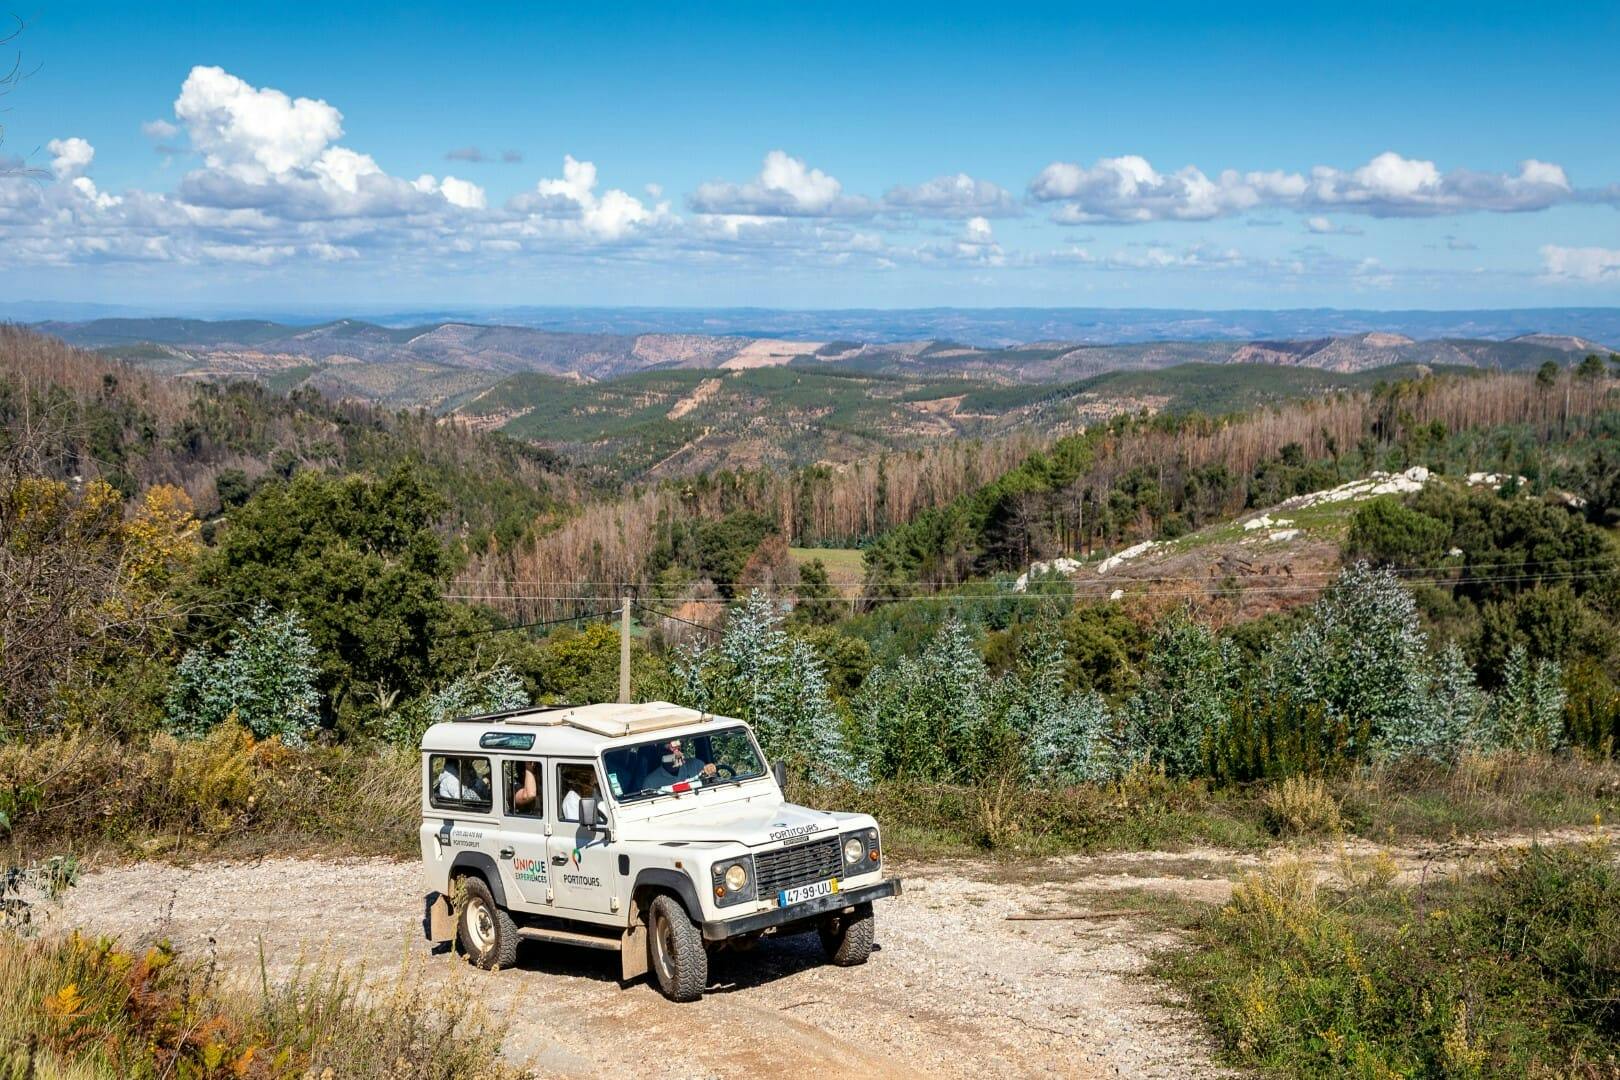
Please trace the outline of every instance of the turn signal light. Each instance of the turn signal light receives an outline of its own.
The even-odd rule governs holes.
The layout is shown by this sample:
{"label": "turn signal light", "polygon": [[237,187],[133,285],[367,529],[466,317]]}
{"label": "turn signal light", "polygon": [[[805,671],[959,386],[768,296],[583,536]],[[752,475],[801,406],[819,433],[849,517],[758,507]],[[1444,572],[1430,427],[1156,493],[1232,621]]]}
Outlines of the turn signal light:
{"label": "turn signal light", "polygon": [[871,849],[868,853],[869,859],[872,861],[879,861],[879,852],[875,849]]}
{"label": "turn signal light", "polygon": [[722,885],[718,885],[714,887],[714,893],[717,899],[722,898],[726,895],[726,888]]}

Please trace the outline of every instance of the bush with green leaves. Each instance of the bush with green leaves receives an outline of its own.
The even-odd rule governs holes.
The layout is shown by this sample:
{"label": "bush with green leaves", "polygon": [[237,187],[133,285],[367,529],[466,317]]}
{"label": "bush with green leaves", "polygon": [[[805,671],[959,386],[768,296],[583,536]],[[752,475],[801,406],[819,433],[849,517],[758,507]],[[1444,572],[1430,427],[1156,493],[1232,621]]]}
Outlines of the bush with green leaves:
{"label": "bush with green leaves", "polygon": [[1235,648],[1184,612],[1176,612],[1160,627],[1139,688],[1128,700],[1123,711],[1125,751],[1131,761],[1147,761],[1161,766],[1171,776],[1192,776],[1203,772],[1209,743],[1231,722],[1230,699],[1238,667]]}
{"label": "bush with green leaves", "polygon": [[996,683],[997,704],[1011,730],[1016,732],[1025,750],[1025,767],[1032,780],[1070,784],[1104,780],[1116,773],[1119,756],[1112,741],[1112,722],[1106,702],[1098,693],[1070,691],[1065,680],[1066,659],[1063,640],[1054,627],[1043,626],[1024,640],[1016,667]]}
{"label": "bush with green leaves", "polygon": [[841,719],[833,705],[822,660],[810,644],[787,633],[783,626],[785,612],[782,605],[755,589],[743,603],[730,612],[719,644],[700,643],[680,649],[672,667],[678,701],[691,707],[748,721],[753,727],[767,756],[814,780],[864,779],[865,773],[850,750]]}
{"label": "bush with green leaves", "polygon": [[220,655],[201,649],[188,650],[178,665],[166,699],[166,727],[182,737],[201,737],[232,717],[261,739],[275,737],[290,745],[301,745],[318,724],[318,704],[316,651],[297,611],[278,613],[260,601],[245,620],[231,630],[227,648]]}
{"label": "bush with green leaves", "polygon": [[1265,662],[1264,692],[1306,708],[1319,708],[1325,720],[1342,731],[1342,747],[1353,756],[1365,756],[1394,731],[1408,731],[1420,723],[1427,696],[1427,638],[1421,628],[1415,601],[1392,570],[1360,562],[1346,568],[1313,607],[1302,625],[1272,645]]}
{"label": "bush with green leaves", "polygon": [[532,704],[521,677],[503,663],[486,671],[472,671],[390,713],[384,722],[382,731],[385,740],[402,747],[413,748],[419,745],[423,735],[432,725],[461,717],[523,708]]}
{"label": "bush with green leaves", "polygon": [[903,655],[871,672],[854,701],[865,753],[879,777],[955,782],[974,782],[1006,759],[1009,731],[996,717],[990,675],[968,626],[954,616],[948,617],[920,653]]}
{"label": "bush with green leaves", "polygon": [[1514,750],[1547,752],[1558,748],[1564,740],[1563,708],[1566,696],[1562,683],[1560,665],[1551,661],[1531,662],[1527,648],[1519,644],[1510,654],[1502,684],[1493,699],[1494,740],[1497,745]]}

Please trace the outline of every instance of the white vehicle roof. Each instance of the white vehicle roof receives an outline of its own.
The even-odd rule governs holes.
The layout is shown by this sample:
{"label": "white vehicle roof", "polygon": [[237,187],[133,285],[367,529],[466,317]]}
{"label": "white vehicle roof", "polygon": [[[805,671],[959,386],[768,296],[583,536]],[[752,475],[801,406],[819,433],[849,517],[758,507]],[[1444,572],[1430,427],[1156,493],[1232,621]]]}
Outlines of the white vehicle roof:
{"label": "white vehicle roof", "polygon": [[459,752],[480,750],[480,738],[491,731],[532,732],[537,736],[531,753],[594,756],[606,744],[625,737],[649,734],[663,730],[725,723],[734,724],[738,721],[666,702],[634,704],[606,703],[580,706],[540,707],[482,716],[472,716],[431,726],[422,739],[423,752]]}

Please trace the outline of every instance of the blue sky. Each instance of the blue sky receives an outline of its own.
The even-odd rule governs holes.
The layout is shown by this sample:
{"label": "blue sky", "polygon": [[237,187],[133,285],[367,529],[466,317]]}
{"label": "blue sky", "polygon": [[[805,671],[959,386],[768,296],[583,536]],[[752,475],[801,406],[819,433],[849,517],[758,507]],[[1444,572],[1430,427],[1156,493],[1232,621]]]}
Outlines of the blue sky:
{"label": "blue sky", "polygon": [[1620,303],[1620,67],[1620,5],[1367,7],[1153,5],[1151,11],[1025,6],[999,11],[944,5],[616,5],[611,12],[535,5],[347,5],[293,12],[290,5],[124,5],[38,0],[15,42],[31,75],[8,96],[3,153],[35,174],[0,180],[0,288],[13,297],[200,307],[223,305],[589,304],[828,306],[1016,305],[1452,307]]}

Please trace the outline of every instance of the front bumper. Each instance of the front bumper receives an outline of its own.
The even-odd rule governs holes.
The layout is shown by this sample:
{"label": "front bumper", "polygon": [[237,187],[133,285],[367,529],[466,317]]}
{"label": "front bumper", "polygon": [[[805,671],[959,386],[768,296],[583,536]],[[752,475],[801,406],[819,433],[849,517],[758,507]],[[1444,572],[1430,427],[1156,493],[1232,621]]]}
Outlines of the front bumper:
{"label": "front bumper", "polygon": [[902,895],[902,879],[892,878],[873,884],[781,908],[776,908],[732,919],[707,921],[702,924],[702,934],[706,941],[720,941],[777,927],[813,920],[822,915],[847,909],[882,898]]}

